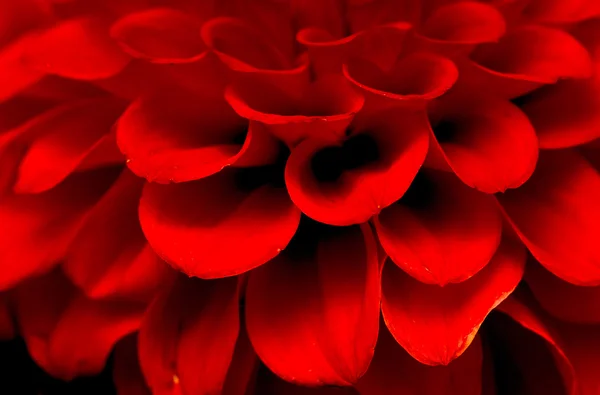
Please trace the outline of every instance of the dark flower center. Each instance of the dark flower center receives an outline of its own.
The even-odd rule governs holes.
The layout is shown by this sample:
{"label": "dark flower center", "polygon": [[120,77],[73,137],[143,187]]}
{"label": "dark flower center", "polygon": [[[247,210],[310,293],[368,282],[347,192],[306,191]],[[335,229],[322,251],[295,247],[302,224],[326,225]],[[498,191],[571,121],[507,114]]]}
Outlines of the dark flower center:
{"label": "dark flower center", "polygon": [[337,180],[344,171],[360,168],[376,161],[379,159],[379,149],[376,142],[371,136],[364,134],[359,134],[345,141],[342,146],[324,148],[316,153],[313,157],[311,163],[313,173],[316,179],[321,182],[333,182]]}

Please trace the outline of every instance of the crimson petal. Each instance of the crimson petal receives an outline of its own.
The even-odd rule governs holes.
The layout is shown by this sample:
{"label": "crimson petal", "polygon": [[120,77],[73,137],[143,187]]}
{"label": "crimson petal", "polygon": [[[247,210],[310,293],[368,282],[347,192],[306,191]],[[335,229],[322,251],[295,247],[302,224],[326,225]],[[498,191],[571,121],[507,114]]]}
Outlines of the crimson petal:
{"label": "crimson petal", "polygon": [[153,8],[129,14],[114,23],[110,29],[111,36],[120,44],[124,51],[134,57],[149,60],[150,62],[171,64],[192,62],[197,60],[204,55],[206,48],[200,36],[201,20],[191,15],[175,9],[167,8]]}
{"label": "crimson petal", "polygon": [[455,394],[470,395],[481,395],[482,350],[480,337],[477,337],[471,347],[459,358],[446,366],[429,366],[422,364],[414,359],[400,347],[386,329],[381,329],[375,352],[375,356],[367,374],[358,382],[357,387],[361,395],[387,395],[391,393],[406,395],[451,395]]}
{"label": "crimson petal", "polygon": [[[205,179],[187,183],[164,185],[150,183],[145,185],[139,210],[140,222],[146,238],[157,254],[177,269],[190,275],[208,279],[236,275],[262,265],[277,255],[289,242],[296,230],[300,219],[300,212],[293,204],[284,189],[266,185],[253,189],[240,189],[239,183],[243,174],[233,171],[224,171]],[[234,240],[236,248],[231,248]]]}
{"label": "crimson petal", "polygon": [[22,66],[22,57],[30,44],[36,37],[31,35],[26,35],[0,49],[0,67],[2,74],[0,88],[0,101],[7,100],[38,81],[44,76],[44,72]]}
{"label": "crimson petal", "polygon": [[88,211],[98,200],[115,178],[114,168],[75,174],[53,189],[43,193],[34,195],[9,195],[0,202],[0,259],[3,263],[3,270],[0,276],[0,289],[8,289],[18,282],[34,274],[47,271],[63,258],[70,244],[80,228]]}
{"label": "crimson petal", "polygon": [[209,97],[183,94],[171,94],[144,98],[133,103],[119,120],[117,127],[117,136],[119,147],[128,159],[128,166],[134,173],[151,181],[161,183],[190,181],[206,177],[238,162],[244,162],[245,166],[265,164],[275,156],[277,144],[266,136],[260,127],[248,128],[248,123],[233,112],[224,101]]}
{"label": "crimson petal", "polygon": [[124,298],[143,301],[150,299],[158,288],[168,282],[173,273],[165,262],[158,258],[147,243],[139,225],[138,208],[143,182],[125,170],[90,213],[70,248],[63,264],[63,268],[68,277],[91,298]]}
{"label": "crimson petal", "polygon": [[347,386],[353,383],[366,371],[371,359],[378,332],[380,289],[376,244],[368,225],[345,228],[331,228],[308,221],[299,231],[287,250],[268,264],[250,273],[246,295],[246,323],[250,339],[260,359],[280,377],[293,383],[312,386],[327,384]]}
{"label": "crimson petal", "polygon": [[560,320],[578,323],[600,323],[600,313],[597,307],[600,303],[600,286],[584,287],[571,284],[555,276],[546,270],[536,262],[532,260],[528,265],[525,278],[528,285],[537,300],[544,309],[552,315]]}
{"label": "crimson petal", "polygon": [[[350,134],[333,142],[317,138],[305,140],[293,149],[286,165],[285,178],[287,188],[294,203],[308,216],[320,222],[335,225],[346,225],[364,223],[381,210],[399,199],[406,191],[423,163],[428,149],[427,122],[423,113],[393,110],[378,113],[364,117],[352,124],[348,130]],[[333,154],[334,150],[344,150],[356,160],[359,156],[366,158],[365,163],[357,166],[353,164],[343,167]],[[339,175],[331,177],[324,173],[330,173],[334,166],[341,166]],[[323,164],[319,165],[319,158],[323,158]]]}
{"label": "crimson petal", "polygon": [[419,174],[404,198],[397,203],[385,209],[373,220],[382,246],[393,262],[412,276],[424,283],[443,285],[467,280],[488,264],[500,243],[502,231],[502,221],[501,214],[491,196],[482,194],[464,185],[451,174],[435,171],[429,171]]}
{"label": "crimson petal", "polygon": [[575,22],[600,16],[600,4],[593,0],[575,0],[567,2],[559,0],[530,0],[524,10],[525,16],[529,19],[547,23],[566,23]]}
{"label": "crimson petal", "polygon": [[308,27],[299,31],[296,37],[297,41],[308,49],[308,54],[313,68],[317,76],[321,76],[331,73],[342,73],[342,67],[351,57],[358,56],[366,58],[385,69],[389,68],[394,62],[401,51],[407,31],[412,27],[408,23],[399,22],[382,25],[368,30],[355,33],[341,38],[331,35],[327,28]]}
{"label": "crimson petal", "polygon": [[497,196],[511,224],[527,247],[540,263],[557,276],[576,285],[600,285],[600,257],[596,242],[600,229],[600,175],[596,169],[578,153],[572,149],[559,151],[543,151],[535,173],[530,180],[521,187]]}
{"label": "crimson petal", "polygon": [[533,174],[538,157],[538,143],[536,132],[525,114],[508,101],[479,97],[460,100],[450,95],[436,104],[431,115],[433,138],[431,156],[440,155],[442,163],[430,163],[435,167],[444,169],[449,166],[464,183],[485,193],[502,192],[509,188],[518,188]]}
{"label": "crimson petal", "polygon": [[122,71],[128,63],[130,59],[109,36],[106,24],[100,20],[89,17],[83,17],[65,21],[55,25],[31,40],[23,57],[23,61],[27,67],[47,73],[75,79],[92,80],[110,77]]}
{"label": "crimson petal", "polygon": [[575,371],[578,387],[577,395],[593,395],[597,394],[600,387],[597,373],[600,366],[600,360],[598,356],[600,355],[600,327],[597,325],[583,325],[565,324],[555,323],[564,345],[566,353]]}
{"label": "crimson petal", "polygon": [[444,57],[431,53],[414,53],[402,58],[388,70],[382,70],[379,66],[367,59],[353,59],[344,65],[343,72],[345,77],[365,94],[367,110],[372,111],[392,106],[412,107],[423,108],[427,102],[442,95],[452,87],[458,78],[458,70],[452,61]]}
{"label": "crimson petal", "polygon": [[563,78],[588,78],[592,73],[592,64],[589,53],[574,37],[563,31],[555,28],[532,25],[526,25],[511,30],[497,43],[480,45],[471,55],[471,62],[462,64],[460,85],[476,91],[485,86],[489,91],[506,98],[513,98],[524,94],[544,84],[554,83]]}
{"label": "crimson petal", "polygon": [[489,264],[479,273],[465,282],[442,287],[424,284],[412,278],[389,262],[384,265],[382,277],[382,312],[388,328],[396,340],[416,359],[428,365],[446,365],[459,356],[469,347],[486,316],[516,288],[523,275],[526,254],[520,245],[511,241],[505,241]]}
{"label": "crimson petal", "polygon": [[225,93],[226,100],[239,115],[252,121],[263,123],[272,134],[290,146],[294,146],[304,139],[311,137],[330,141],[335,140],[342,136],[357,112],[361,110],[364,102],[363,97],[352,89],[343,78],[335,76],[329,76],[305,86],[299,97],[295,97],[277,87],[248,81],[231,85],[227,89]]}
{"label": "crimson petal", "polygon": [[498,9],[490,4],[484,4],[473,1],[459,1],[455,3],[447,4],[439,7],[428,17],[421,28],[416,31],[411,47],[417,49],[427,49],[431,51],[449,56],[453,56],[471,51],[475,45],[488,42],[496,42],[504,35],[506,28],[504,17]]}
{"label": "crimson petal", "polygon": [[521,107],[532,123],[538,136],[540,148],[547,149],[564,148],[579,145],[593,140],[600,137],[600,116],[597,110],[600,105],[600,70],[599,67],[592,78],[584,80],[574,80],[562,81],[552,86],[544,87],[526,97],[526,103]]}
{"label": "crimson petal", "polygon": [[70,380],[77,376],[97,374],[103,369],[110,352],[118,340],[138,329],[146,305],[119,302],[95,301],[88,299],[77,291],[75,287],[57,270],[45,276],[32,279],[19,286],[15,293],[17,319],[31,356],[40,366],[53,376],[66,380]]}
{"label": "crimson petal", "polygon": [[114,99],[101,98],[73,102],[51,110],[35,118],[22,127],[24,133],[32,135],[34,140],[29,146],[22,159],[14,188],[17,193],[39,193],[51,189],[61,182],[71,173],[81,167],[94,168],[122,162],[122,157],[114,154],[114,151],[107,150],[105,146],[110,143],[114,146],[114,138],[111,139],[110,132],[113,124],[122,110],[122,104]]}
{"label": "crimson petal", "polygon": [[221,393],[234,351],[239,330],[237,279],[231,278],[208,282],[180,277],[177,282],[156,298],[147,311],[139,331],[139,357],[141,369],[152,392],[159,394],[174,393],[187,394],[206,394]]}

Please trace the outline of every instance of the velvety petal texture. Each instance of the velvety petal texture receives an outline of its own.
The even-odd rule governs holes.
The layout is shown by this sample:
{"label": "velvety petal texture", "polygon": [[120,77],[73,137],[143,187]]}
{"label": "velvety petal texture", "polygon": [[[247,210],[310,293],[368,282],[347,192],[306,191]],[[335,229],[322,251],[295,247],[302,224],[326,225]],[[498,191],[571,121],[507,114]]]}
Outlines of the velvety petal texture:
{"label": "velvety petal texture", "polygon": [[326,384],[343,386],[354,384],[364,374],[372,358],[379,326],[380,283],[376,248],[373,235],[367,225],[342,228],[324,227],[308,220],[300,226],[299,231],[288,248],[270,263],[250,273],[246,295],[246,323],[250,339],[258,355],[267,367],[286,380],[295,383],[314,386]]}
{"label": "velvety petal texture", "polygon": [[526,254],[523,248],[511,240],[506,240],[487,267],[467,281],[442,287],[424,284],[412,278],[388,261],[384,266],[382,276],[382,311],[385,322],[395,339],[417,360],[428,365],[447,365],[462,354],[472,342],[485,317],[515,289],[523,275]]}

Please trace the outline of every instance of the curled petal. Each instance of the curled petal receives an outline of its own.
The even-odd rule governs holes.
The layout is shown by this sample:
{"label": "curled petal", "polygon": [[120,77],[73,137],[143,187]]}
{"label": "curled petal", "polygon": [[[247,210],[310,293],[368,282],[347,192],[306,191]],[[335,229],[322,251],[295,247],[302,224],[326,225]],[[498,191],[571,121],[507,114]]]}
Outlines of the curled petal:
{"label": "curled petal", "polygon": [[[22,132],[35,136],[22,159],[14,188],[17,193],[38,193],[46,191],[56,186],[77,169],[83,167],[88,169],[118,163],[123,161],[122,157],[115,152],[114,136],[110,136],[111,129],[122,109],[122,104],[114,99],[101,98],[79,101],[56,108],[35,118],[23,126]],[[112,150],[105,146],[112,144]]]}
{"label": "curled petal", "polygon": [[378,113],[354,123],[349,130],[351,134],[342,142],[329,143],[315,139],[307,139],[292,150],[286,166],[285,176],[287,188],[294,203],[308,216],[320,222],[335,225],[347,225],[365,222],[374,215],[397,200],[405,193],[425,159],[428,147],[427,126],[424,114],[391,110]]}
{"label": "curled petal", "polygon": [[362,108],[364,101],[362,96],[354,91],[342,77],[331,76],[306,86],[299,97],[292,96],[274,86],[247,82],[232,85],[228,87],[225,93],[226,100],[237,113],[244,118],[264,124],[271,133],[290,146],[296,145],[301,141],[309,137],[324,140],[336,140],[343,136],[354,115]]}
{"label": "curled petal", "polygon": [[345,228],[333,228],[310,222],[302,225],[299,232],[286,251],[270,263],[250,273],[246,294],[246,323],[250,339],[260,359],[277,375],[290,382],[310,386],[329,384],[346,386],[356,382],[365,372],[370,362],[377,337],[379,318],[380,284],[375,240],[368,226]]}
{"label": "curled petal", "polygon": [[544,267],[562,279],[578,285],[600,285],[600,257],[596,242],[596,238],[600,231],[600,187],[600,175],[596,169],[578,153],[572,149],[559,151],[543,151],[535,173],[530,180],[521,187],[497,196],[511,224],[530,251]]}
{"label": "curled petal", "polygon": [[308,49],[308,54],[315,73],[319,76],[331,73],[341,73],[343,65],[352,57],[357,56],[366,58],[384,69],[388,69],[395,61],[401,51],[407,31],[412,27],[409,23],[400,23],[388,24],[349,35],[341,38],[337,38],[329,33],[327,28],[308,27],[298,32],[296,40]]}
{"label": "curled petal", "polygon": [[600,106],[600,75],[598,71],[592,78],[584,80],[574,80],[562,81],[554,85],[541,88],[525,98],[525,104],[521,107],[532,123],[538,136],[540,148],[545,149],[551,149],[571,147],[588,142],[600,137],[600,116],[597,110]]}
{"label": "curled petal", "polygon": [[129,14],[115,22],[110,29],[110,34],[121,46],[125,52],[136,58],[145,59],[154,63],[164,63],[169,64],[194,62],[205,53],[206,47],[200,37],[201,21],[194,16],[175,9],[167,8],[153,8]]}
{"label": "curled petal", "polygon": [[487,315],[515,289],[523,275],[526,255],[524,249],[516,243],[507,240],[501,246],[491,262],[481,272],[464,282],[443,287],[424,284],[414,279],[389,262],[384,265],[382,277],[382,313],[387,326],[398,343],[417,360],[428,365],[446,365],[464,353],[471,343]]}
{"label": "curled petal", "polygon": [[[136,174],[152,182],[165,183],[190,181],[206,177],[236,163],[258,145],[266,148],[276,146],[273,142],[260,137],[260,131],[248,130],[248,122],[239,117],[222,101],[207,97],[182,94],[174,94],[144,98],[134,102],[120,118],[117,125],[117,138],[120,149],[128,159],[128,167]],[[253,164],[260,165],[262,161],[273,160],[273,154],[265,153],[262,158],[254,158]]]}
{"label": "curled petal", "polygon": [[423,107],[427,102],[442,95],[452,87],[458,78],[458,71],[454,63],[449,59],[430,53],[413,53],[401,59],[387,71],[382,70],[379,66],[366,59],[353,59],[343,66],[344,76],[364,93],[369,108],[382,108],[389,106]]}
{"label": "curled petal", "polygon": [[399,346],[387,329],[382,328],[377,344],[373,361],[368,371],[356,386],[361,395],[386,395],[392,393],[407,395],[449,395],[453,394],[474,395],[481,395],[481,382],[482,356],[481,339],[477,336],[471,347],[459,358],[446,366],[428,366],[419,362]]}
{"label": "curled petal", "polygon": [[[300,217],[300,212],[293,204],[284,189],[265,184],[251,190],[242,183],[254,181],[242,179],[246,173],[224,171],[209,178],[193,182],[167,185],[146,184],[143,192],[139,210],[140,222],[146,238],[157,254],[177,269],[189,275],[207,279],[236,275],[262,265],[277,255],[289,242],[296,230]],[[235,240],[235,248],[231,247]]]}
{"label": "curled petal", "polygon": [[574,37],[563,31],[555,28],[531,25],[527,25],[512,30],[508,33],[497,43],[480,45],[471,55],[471,61],[464,64],[461,73],[461,84],[475,90],[479,90],[484,86],[492,92],[503,97],[512,98],[525,94],[544,84],[550,84],[564,78],[588,78],[592,73],[592,63],[588,51]]}
{"label": "curled petal", "polygon": [[417,34],[417,38],[424,40],[424,44],[453,45],[471,45],[497,41],[505,34],[506,24],[501,13],[494,6],[473,1],[460,1],[437,8],[427,19]]}
{"label": "curled petal", "polygon": [[468,279],[488,264],[500,243],[502,231],[502,218],[493,198],[472,189],[462,184],[452,175],[446,173],[433,171],[418,175],[407,193],[400,202],[385,209],[373,220],[382,246],[392,261],[409,274],[424,283],[443,285],[460,282]]}
{"label": "curled petal", "polygon": [[518,188],[533,174],[538,157],[538,141],[536,137],[536,130],[520,109],[507,101],[480,97],[467,100],[457,100],[449,95],[444,104],[440,102],[430,117],[432,124],[432,151],[437,151],[442,157],[442,169],[448,166],[467,185],[486,193],[504,192],[507,188]]}
{"label": "curled petal", "polygon": [[290,59],[274,45],[267,35],[263,32],[241,19],[225,17],[216,17],[203,25],[201,33],[202,38],[208,47],[215,51],[226,64],[230,67],[244,71],[257,70],[281,70],[292,69],[294,66]]}
{"label": "curled petal", "polygon": [[208,282],[180,277],[172,286],[156,298],[149,307],[140,328],[138,348],[141,370],[152,393],[211,394],[221,393],[234,352],[239,331],[237,280],[232,278]]}
{"label": "curled petal", "polygon": [[88,299],[76,290],[58,270],[46,276],[32,279],[18,287],[15,294],[17,319],[31,356],[47,373],[64,380],[70,380],[81,375],[96,375],[102,370],[113,347],[120,339],[138,329],[146,305],[119,302],[95,301]]}
{"label": "curled petal", "polygon": [[[282,19],[279,15],[275,18],[267,16],[264,25],[259,27],[251,24],[244,19],[227,17],[217,17],[210,20],[203,25],[201,35],[205,43],[234,74],[238,79],[272,84],[286,91],[297,92],[309,81],[308,60],[305,56],[301,55],[296,59],[276,42],[283,40],[287,46],[293,41],[286,39],[286,34],[279,27],[275,33],[270,25],[272,21],[277,25],[281,25]],[[263,3],[258,7],[249,1],[245,10],[255,7],[254,12],[260,14],[255,16],[260,24],[263,20],[265,15],[269,14],[268,9]]]}
{"label": "curled petal", "polygon": [[169,281],[173,274],[168,265],[157,256],[148,245],[140,228],[138,216],[138,208],[143,182],[125,170],[90,213],[70,248],[63,264],[63,268],[68,277],[91,298],[124,298],[143,301],[149,301],[157,289]]}
{"label": "curled petal", "polygon": [[600,323],[600,313],[597,307],[600,302],[600,286],[596,286],[584,287],[571,284],[555,276],[546,270],[536,262],[532,261],[528,265],[525,278],[528,285],[536,299],[545,310],[555,317],[561,320],[578,323]]}
{"label": "curled petal", "polygon": [[0,276],[0,289],[8,289],[18,282],[32,275],[47,271],[62,259],[81,226],[89,209],[95,204],[115,179],[115,169],[104,169],[73,175],[56,187],[43,193],[32,195],[10,195],[0,201],[0,260],[3,264],[3,270]]}
{"label": "curled petal", "polygon": [[23,56],[23,61],[27,67],[47,73],[69,78],[85,80],[92,80],[110,77],[122,71],[130,61],[130,57],[121,50],[116,42],[110,38],[106,24],[89,16],[65,21],[55,25],[49,29],[42,32],[29,43],[28,48]]}

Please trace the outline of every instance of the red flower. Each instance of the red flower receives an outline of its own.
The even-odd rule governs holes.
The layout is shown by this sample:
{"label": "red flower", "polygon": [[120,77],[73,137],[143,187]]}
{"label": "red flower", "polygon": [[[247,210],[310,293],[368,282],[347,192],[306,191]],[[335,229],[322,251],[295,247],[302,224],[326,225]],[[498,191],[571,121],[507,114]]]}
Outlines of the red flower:
{"label": "red flower", "polygon": [[593,395],[600,391],[596,370],[600,369],[600,254],[595,241],[600,233],[600,7],[595,0],[289,0],[0,0],[0,263],[0,335],[2,339],[22,338],[33,361],[52,377],[67,381],[111,369],[118,394],[364,394],[546,394]]}

